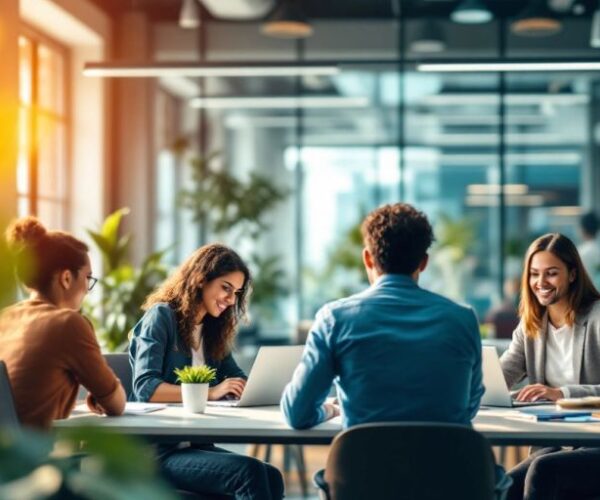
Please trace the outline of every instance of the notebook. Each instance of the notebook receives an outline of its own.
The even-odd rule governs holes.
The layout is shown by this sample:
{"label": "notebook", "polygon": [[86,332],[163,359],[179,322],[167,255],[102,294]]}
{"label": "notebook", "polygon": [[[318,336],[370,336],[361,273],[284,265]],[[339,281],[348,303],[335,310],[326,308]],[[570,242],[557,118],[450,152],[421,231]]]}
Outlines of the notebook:
{"label": "notebook", "polygon": [[526,402],[516,401],[512,398],[506,383],[501,367],[499,358],[495,346],[482,346],[483,381],[485,388],[485,392],[482,398],[481,405],[485,406],[508,407],[533,406],[536,405],[551,405],[555,402],[546,400],[531,402]]}
{"label": "notebook", "polygon": [[300,361],[305,346],[264,346],[260,348],[249,375],[242,397],[238,400],[230,400],[208,401],[209,406],[237,406],[242,407],[255,406],[278,405],[285,387],[292,377],[294,371]]}

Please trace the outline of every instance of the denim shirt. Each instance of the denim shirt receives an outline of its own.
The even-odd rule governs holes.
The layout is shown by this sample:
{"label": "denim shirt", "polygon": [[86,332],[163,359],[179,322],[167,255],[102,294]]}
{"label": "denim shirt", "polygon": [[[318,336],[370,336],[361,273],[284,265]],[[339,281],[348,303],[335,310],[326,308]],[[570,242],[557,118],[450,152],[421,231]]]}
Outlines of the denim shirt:
{"label": "denim shirt", "polygon": [[[183,344],[178,333],[178,327],[175,313],[168,304],[160,303],[154,305],[147,311],[134,328],[129,350],[129,359],[133,374],[131,398],[135,401],[149,401],[158,386],[164,382],[177,385],[176,376],[173,370],[192,364],[192,357]],[[228,354],[221,362],[206,357],[205,363],[216,369],[216,378],[209,386],[220,384],[225,378],[239,377],[246,378],[245,373],[239,368],[232,355]]]}
{"label": "denim shirt", "polygon": [[481,343],[477,320],[472,310],[421,288],[408,275],[382,275],[371,287],[361,293],[326,305],[319,312],[309,334],[302,359],[282,397],[281,407],[288,423],[295,428],[309,428],[325,420],[326,414],[323,404],[334,381],[342,411],[343,427],[369,422],[418,420],[468,424],[477,412],[484,389],[482,384]]}

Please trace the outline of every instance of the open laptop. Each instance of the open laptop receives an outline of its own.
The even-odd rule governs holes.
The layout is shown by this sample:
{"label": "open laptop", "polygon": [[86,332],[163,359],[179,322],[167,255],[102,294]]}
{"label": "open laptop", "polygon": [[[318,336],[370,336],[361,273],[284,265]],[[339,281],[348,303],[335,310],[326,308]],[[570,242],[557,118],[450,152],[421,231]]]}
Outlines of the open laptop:
{"label": "open laptop", "polygon": [[220,400],[207,402],[211,406],[235,406],[242,407],[255,406],[278,405],[285,387],[292,377],[294,371],[300,361],[304,348],[303,344],[298,346],[264,346],[259,349],[256,359],[249,374],[245,388],[239,400]]}
{"label": "open laptop", "polygon": [[551,404],[555,402],[546,400],[533,402],[527,401],[516,401],[512,398],[502,371],[499,358],[495,346],[482,346],[482,353],[483,381],[485,388],[485,392],[481,401],[481,406],[510,407],[517,407],[538,405]]}

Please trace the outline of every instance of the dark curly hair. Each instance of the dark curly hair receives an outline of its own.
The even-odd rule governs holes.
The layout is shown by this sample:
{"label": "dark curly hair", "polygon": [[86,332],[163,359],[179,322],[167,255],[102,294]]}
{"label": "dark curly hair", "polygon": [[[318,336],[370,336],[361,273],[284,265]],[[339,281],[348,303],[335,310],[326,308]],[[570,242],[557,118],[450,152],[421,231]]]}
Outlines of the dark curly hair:
{"label": "dark curly hair", "polygon": [[210,244],[197,249],[158,289],[148,296],[142,307],[143,311],[158,303],[166,303],[174,310],[177,320],[180,338],[188,352],[194,347],[192,338],[202,304],[202,285],[227,274],[238,271],[244,273],[244,285],[237,295],[236,305],[228,308],[217,318],[206,313],[202,321],[202,336],[204,348],[208,356],[217,361],[221,360],[231,351],[238,322],[245,316],[248,297],[251,286],[251,275],[246,265],[237,253],[224,245]]}
{"label": "dark curly hair", "polygon": [[48,231],[36,217],[28,216],[13,221],[6,230],[5,237],[13,257],[18,279],[28,288],[44,293],[49,291],[54,274],[69,269],[76,278],[79,270],[87,264],[88,246],[68,233],[60,231]]}
{"label": "dark curly hair", "polygon": [[428,249],[434,240],[433,230],[425,214],[417,210],[409,204],[401,203],[384,205],[370,213],[365,219],[361,228],[365,246],[372,255],[377,269],[380,273],[410,275],[416,270],[426,254]]}

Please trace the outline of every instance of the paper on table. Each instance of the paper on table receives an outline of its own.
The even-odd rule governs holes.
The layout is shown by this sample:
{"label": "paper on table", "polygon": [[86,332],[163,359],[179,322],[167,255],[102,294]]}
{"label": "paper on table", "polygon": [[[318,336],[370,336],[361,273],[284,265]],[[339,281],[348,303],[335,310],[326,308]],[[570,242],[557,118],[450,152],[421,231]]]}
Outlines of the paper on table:
{"label": "paper on table", "polygon": [[156,403],[132,402],[127,402],[125,407],[124,414],[141,414],[148,413],[164,409],[168,406],[166,404]]}
{"label": "paper on table", "polygon": [[562,408],[572,409],[585,408],[600,408],[600,397],[594,396],[586,396],[588,397],[574,398],[565,398],[557,400],[557,405]]}

